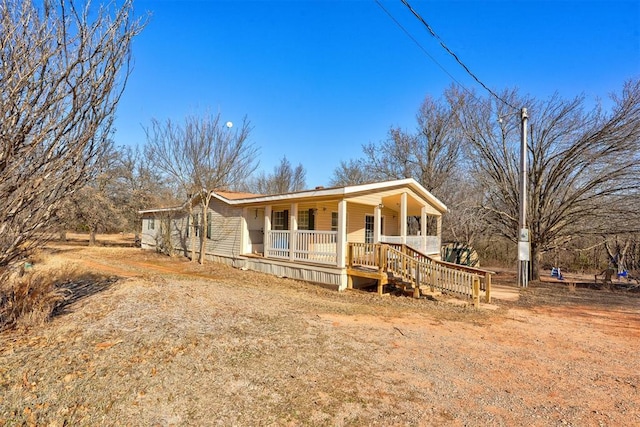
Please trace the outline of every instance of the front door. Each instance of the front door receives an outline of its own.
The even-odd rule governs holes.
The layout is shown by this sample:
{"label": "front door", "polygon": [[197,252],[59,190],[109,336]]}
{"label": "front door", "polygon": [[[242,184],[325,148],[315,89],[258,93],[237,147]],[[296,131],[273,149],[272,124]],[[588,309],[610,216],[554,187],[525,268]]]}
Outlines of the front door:
{"label": "front door", "polygon": [[[374,216],[367,214],[365,217],[365,243],[374,243]],[[384,230],[384,217],[380,217],[380,235],[382,235]]]}
{"label": "front door", "polygon": [[263,253],[264,227],[264,208],[252,208],[247,210],[247,217],[246,219],[249,237],[245,251],[247,253]]}

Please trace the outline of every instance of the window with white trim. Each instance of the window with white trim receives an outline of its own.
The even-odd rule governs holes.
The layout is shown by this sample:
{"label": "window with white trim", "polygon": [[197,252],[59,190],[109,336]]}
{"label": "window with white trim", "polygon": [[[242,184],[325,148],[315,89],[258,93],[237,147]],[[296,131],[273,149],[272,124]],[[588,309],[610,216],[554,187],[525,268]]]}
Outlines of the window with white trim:
{"label": "window with white trim", "polygon": [[337,231],[338,229],[338,212],[331,212],[331,231]]}
{"label": "window with white trim", "polygon": [[286,230],[287,228],[287,223],[286,225],[287,218],[286,211],[274,211],[272,215],[272,229],[275,230]]}
{"label": "window with white trim", "polygon": [[301,230],[309,230],[309,212],[308,210],[304,210],[302,211],[298,211],[298,229]]}
{"label": "window with white trim", "polygon": [[194,224],[195,236],[198,237],[200,236],[201,231],[200,229],[202,221],[202,214],[200,213],[198,213],[194,215]]}

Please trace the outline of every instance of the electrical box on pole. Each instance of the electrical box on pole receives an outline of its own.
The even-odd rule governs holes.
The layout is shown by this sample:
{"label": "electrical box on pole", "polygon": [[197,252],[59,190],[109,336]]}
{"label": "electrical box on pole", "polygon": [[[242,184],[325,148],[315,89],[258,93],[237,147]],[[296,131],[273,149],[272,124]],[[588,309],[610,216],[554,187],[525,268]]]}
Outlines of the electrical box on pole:
{"label": "electrical box on pole", "polygon": [[518,240],[518,285],[524,287],[528,287],[530,252],[530,245],[529,232],[526,219],[527,201],[527,135],[528,117],[526,108],[521,108],[521,136],[520,159],[520,196],[519,217]]}

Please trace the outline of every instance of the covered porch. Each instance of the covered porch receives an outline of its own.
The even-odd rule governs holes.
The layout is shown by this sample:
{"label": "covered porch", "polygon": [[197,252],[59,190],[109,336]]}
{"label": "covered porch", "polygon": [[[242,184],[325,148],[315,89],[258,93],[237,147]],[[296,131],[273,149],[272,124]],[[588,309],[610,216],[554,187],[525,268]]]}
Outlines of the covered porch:
{"label": "covered porch", "polygon": [[441,227],[441,212],[427,200],[410,190],[403,188],[372,193],[356,194],[349,197],[318,199],[318,197],[293,199],[288,204],[276,199],[271,203],[258,203],[243,208],[244,227],[244,255],[258,256],[268,259],[298,263],[309,263],[345,269],[347,262],[348,243],[379,243],[404,244],[425,255],[438,259],[440,255]]}

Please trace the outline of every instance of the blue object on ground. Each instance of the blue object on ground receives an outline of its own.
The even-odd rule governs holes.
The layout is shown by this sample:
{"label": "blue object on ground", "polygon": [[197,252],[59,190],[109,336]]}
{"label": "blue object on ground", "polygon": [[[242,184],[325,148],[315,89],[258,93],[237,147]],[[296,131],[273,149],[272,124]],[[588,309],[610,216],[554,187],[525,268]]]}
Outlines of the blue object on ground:
{"label": "blue object on ground", "polygon": [[560,280],[564,279],[563,278],[560,268],[557,267],[553,267],[551,271],[551,277],[555,277],[559,279]]}

